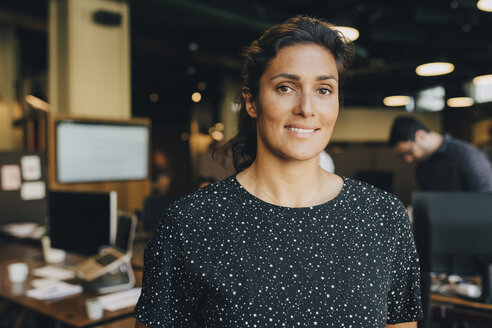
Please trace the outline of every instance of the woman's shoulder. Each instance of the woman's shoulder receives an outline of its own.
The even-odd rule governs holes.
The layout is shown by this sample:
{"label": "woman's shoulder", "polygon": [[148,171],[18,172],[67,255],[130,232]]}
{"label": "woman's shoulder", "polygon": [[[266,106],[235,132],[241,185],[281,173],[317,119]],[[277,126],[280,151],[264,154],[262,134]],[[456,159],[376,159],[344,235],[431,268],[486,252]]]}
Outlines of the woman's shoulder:
{"label": "woman's shoulder", "polygon": [[168,209],[171,215],[179,215],[206,212],[209,208],[214,207],[227,202],[233,197],[237,196],[238,186],[234,176],[229,177],[220,181],[212,183],[174,202]]}
{"label": "woman's shoulder", "polygon": [[396,195],[365,182],[344,177],[344,181],[346,190],[345,197],[349,200],[359,203],[361,202],[372,207],[392,211],[401,211],[404,207],[400,199]]}
{"label": "woman's shoulder", "polygon": [[377,231],[381,232],[381,236],[394,236],[403,228],[408,226],[410,222],[405,208],[402,202],[396,195],[378,188],[368,183],[356,180],[349,179],[345,181],[347,185],[346,201],[352,204],[349,208],[355,213],[363,213],[363,215],[355,216],[363,219],[374,227],[377,227]]}

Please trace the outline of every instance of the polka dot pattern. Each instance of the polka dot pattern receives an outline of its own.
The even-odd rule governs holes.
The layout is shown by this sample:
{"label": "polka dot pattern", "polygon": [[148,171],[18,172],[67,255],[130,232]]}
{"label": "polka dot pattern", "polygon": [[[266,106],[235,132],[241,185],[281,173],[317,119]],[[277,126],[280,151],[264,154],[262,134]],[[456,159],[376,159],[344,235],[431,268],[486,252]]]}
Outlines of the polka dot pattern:
{"label": "polka dot pattern", "polygon": [[419,265],[408,218],[401,202],[394,196],[364,183],[345,178],[342,190],[333,200],[317,206],[298,208],[282,207],[267,203],[249,194],[234,177],[210,185],[175,203],[166,211],[156,233],[146,247],[142,294],[135,310],[135,317],[149,327],[190,327],[193,320],[199,322],[199,327],[322,327],[353,328],[382,327],[386,325],[419,320],[422,316],[419,286]]}

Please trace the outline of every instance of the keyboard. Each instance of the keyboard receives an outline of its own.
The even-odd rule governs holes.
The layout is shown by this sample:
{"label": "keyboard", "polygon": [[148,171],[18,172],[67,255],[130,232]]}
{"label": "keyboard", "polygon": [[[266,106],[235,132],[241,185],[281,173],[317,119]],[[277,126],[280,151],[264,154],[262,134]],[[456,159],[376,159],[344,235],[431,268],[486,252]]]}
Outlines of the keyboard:
{"label": "keyboard", "polygon": [[104,255],[103,256],[96,259],[96,262],[103,266],[109,265],[111,263],[119,259],[120,258],[112,254],[109,253]]}

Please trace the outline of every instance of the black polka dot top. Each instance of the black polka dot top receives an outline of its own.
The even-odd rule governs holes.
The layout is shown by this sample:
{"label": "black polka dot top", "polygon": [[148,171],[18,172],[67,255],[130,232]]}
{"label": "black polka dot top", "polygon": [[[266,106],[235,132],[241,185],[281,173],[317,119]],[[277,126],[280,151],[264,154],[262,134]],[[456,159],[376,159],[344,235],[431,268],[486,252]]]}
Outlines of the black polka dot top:
{"label": "black polka dot top", "polygon": [[419,265],[409,221],[403,206],[395,196],[364,183],[345,178],[342,190],[333,200],[317,206],[298,208],[283,207],[267,203],[253,196],[240,185],[235,176],[203,188],[170,206],[163,217],[155,234],[146,247],[142,294],[135,309],[135,317],[149,327],[190,327],[193,321],[200,327],[306,327],[367,328],[420,320],[422,316],[419,286]]}

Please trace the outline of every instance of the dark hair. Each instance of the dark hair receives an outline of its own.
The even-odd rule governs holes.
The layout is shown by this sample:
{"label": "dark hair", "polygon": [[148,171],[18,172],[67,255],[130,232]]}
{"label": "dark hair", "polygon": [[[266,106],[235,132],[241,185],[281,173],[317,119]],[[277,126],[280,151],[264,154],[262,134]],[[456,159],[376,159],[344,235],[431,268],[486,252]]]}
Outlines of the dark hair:
{"label": "dark hair", "polygon": [[[270,28],[257,40],[253,41],[250,45],[243,50],[242,55],[244,62],[242,77],[243,81],[243,88],[247,88],[254,98],[259,94],[259,82],[268,65],[276,56],[280,49],[284,47],[301,43],[307,44],[311,43],[322,46],[332,53],[336,62],[339,78],[339,101],[341,101],[341,87],[344,74],[353,56],[353,47],[334,26],[324,21],[315,18],[304,16],[297,16]],[[236,99],[239,106],[237,134],[220,149],[225,154],[232,152],[233,165],[238,173],[252,164],[256,157],[257,146],[256,125],[256,120],[248,115],[245,108],[245,101],[240,93]]]}
{"label": "dark hair", "polygon": [[415,141],[415,134],[417,130],[423,130],[429,132],[428,128],[424,124],[418,120],[412,117],[406,116],[398,116],[394,121],[391,129],[389,143],[388,141],[389,146],[394,147],[400,142],[411,141]]}

